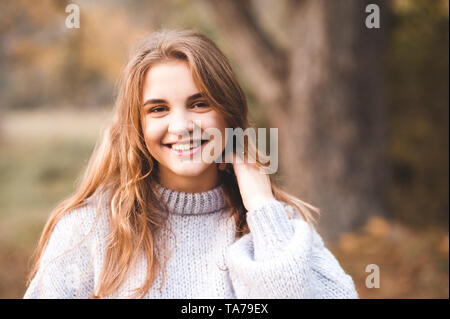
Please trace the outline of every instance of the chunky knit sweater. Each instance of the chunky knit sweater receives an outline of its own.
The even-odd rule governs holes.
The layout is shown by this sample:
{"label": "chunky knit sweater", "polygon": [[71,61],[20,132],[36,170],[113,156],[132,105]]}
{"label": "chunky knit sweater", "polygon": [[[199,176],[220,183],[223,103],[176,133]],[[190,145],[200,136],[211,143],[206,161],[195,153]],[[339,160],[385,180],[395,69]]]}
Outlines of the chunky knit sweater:
{"label": "chunky knit sweater", "polygon": [[[223,185],[202,193],[187,193],[174,191],[157,184],[158,193],[169,208],[167,222],[173,232],[162,232],[160,236],[173,248],[166,264],[164,285],[160,286],[162,278],[161,272],[144,298],[354,298],[358,298],[352,278],[344,272],[337,260],[324,245],[323,240],[313,227],[307,224],[298,212],[285,203],[275,200],[263,203],[253,211],[249,211],[246,216],[250,233],[236,239],[234,219],[229,216],[224,196]],[[26,291],[24,298],[90,298],[94,293],[94,288],[98,283],[103,264],[109,227],[109,217],[105,203],[97,220],[97,206],[95,201],[90,201],[85,206],[72,210],[59,220],[44,251],[38,271]],[[147,271],[145,255],[141,253],[122,284],[109,298],[128,298],[143,284]]]}

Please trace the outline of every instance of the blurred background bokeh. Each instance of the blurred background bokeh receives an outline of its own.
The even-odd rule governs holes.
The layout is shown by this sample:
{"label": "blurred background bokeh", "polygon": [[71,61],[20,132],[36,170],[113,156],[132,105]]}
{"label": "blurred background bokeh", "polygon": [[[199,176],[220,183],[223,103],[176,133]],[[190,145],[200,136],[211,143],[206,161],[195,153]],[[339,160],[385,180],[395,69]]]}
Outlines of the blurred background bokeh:
{"label": "blurred background bokeh", "polygon": [[[327,245],[354,280],[361,298],[449,298],[448,184],[449,130],[449,0],[403,0],[381,1],[339,0],[289,0],[227,1],[213,0],[118,1],[0,0],[0,298],[22,298],[31,258],[46,219],[56,204],[73,192],[77,180],[86,165],[100,132],[108,124],[116,92],[116,84],[131,48],[136,41],[160,28],[194,28],[210,36],[228,56],[248,96],[252,120],[257,127],[278,127],[280,140],[279,158],[281,166],[277,179],[287,190],[322,209],[318,228]],[[377,3],[380,9],[380,28],[369,29],[365,26],[366,4]],[[80,28],[66,28],[66,6],[70,3],[78,4],[81,12]],[[371,263],[380,267],[380,288],[366,288],[366,267]]]}

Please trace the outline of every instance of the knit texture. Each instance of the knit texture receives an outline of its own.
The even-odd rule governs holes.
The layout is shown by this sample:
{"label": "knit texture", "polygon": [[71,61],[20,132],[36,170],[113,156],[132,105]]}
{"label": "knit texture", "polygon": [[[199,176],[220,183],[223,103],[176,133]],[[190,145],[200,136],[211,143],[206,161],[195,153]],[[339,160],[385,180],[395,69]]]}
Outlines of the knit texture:
{"label": "knit texture", "polygon": [[[320,235],[291,206],[276,200],[261,203],[256,209],[247,213],[247,221],[250,233],[236,240],[235,223],[226,206],[223,185],[202,193],[187,193],[170,190],[158,184],[157,191],[162,201],[168,204],[168,226],[172,231],[164,230],[157,237],[157,243],[165,242],[173,248],[167,261],[164,285],[160,288],[162,277],[161,273],[144,298],[228,298],[358,298],[352,278],[344,272],[337,260],[325,246]],[[109,229],[109,218],[105,201],[95,198],[88,201],[85,206],[72,210],[59,220],[52,233],[42,258],[39,269],[26,291],[24,298],[89,298],[93,295],[103,264],[105,247]],[[144,283],[147,267],[144,254],[140,253],[137,261],[118,290],[108,297],[113,298],[128,298]],[[102,207],[97,219],[97,205]]]}

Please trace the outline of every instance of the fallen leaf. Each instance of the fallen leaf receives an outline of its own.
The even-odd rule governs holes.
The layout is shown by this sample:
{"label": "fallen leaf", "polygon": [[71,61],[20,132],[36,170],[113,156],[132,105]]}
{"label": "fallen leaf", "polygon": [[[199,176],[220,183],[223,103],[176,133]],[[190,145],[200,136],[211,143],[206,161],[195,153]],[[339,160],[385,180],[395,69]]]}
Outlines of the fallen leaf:
{"label": "fallen leaf", "polygon": [[389,232],[390,227],[389,226],[388,222],[384,219],[380,217],[371,217],[365,227],[365,231],[372,236],[377,238],[381,238],[386,237],[386,236]]}

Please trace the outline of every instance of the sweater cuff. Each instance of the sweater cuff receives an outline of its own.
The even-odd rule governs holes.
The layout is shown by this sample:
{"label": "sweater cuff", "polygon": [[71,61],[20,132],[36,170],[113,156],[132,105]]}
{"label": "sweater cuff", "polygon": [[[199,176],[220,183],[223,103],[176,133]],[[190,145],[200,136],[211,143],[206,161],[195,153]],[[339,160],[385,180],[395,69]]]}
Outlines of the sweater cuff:
{"label": "sweater cuff", "polygon": [[294,226],[289,218],[284,205],[282,202],[275,200],[271,200],[254,210],[247,212],[247,223],[253,238],[254,246],[255,259],[259,259],[273,256],[278,254],[287,247],[287,243],[291,240],[295,232]]}

